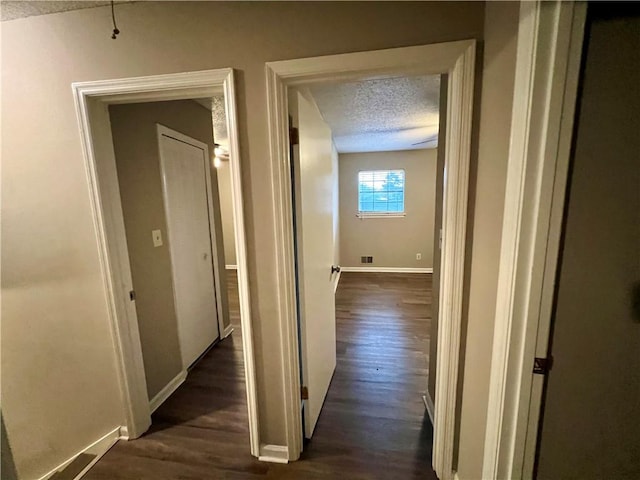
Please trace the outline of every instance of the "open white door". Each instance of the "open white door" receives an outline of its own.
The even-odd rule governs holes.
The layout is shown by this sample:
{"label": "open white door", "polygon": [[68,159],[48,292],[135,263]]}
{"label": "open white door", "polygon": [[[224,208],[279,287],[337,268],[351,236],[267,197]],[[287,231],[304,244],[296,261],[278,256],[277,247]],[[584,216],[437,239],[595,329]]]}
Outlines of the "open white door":
{"label": "open white door", "polygon": [[303,386],[307,388],[308,397],[303,407],[305,437],[311,438],[336,366],[336,345],[335,302],[332,267],[334,259],[333,218],[333,202],[334,176],[332,158],[332,140],[331,131],[322,118],[315,104],[296,91],[292,96],[291,108],[296,112],[299,134],[299,154],[294,156],[295,194],[295,206],[297,237],[298,284],[300,319],[300,336],[302,379]]}
{"label": "open white door", "polygon": [[175,304],[183,366],[187,368],[219,337],[214,280],[211,226],[211,195],[208,146],[203,143],[159,125],[158,130],[164,199],[168,230],[169,247],[172,269]]}

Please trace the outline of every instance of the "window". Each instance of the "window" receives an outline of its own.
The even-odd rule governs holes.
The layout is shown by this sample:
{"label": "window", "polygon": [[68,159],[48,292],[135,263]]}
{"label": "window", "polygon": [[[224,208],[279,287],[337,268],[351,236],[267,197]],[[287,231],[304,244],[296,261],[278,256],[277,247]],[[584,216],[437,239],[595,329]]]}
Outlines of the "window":
{"label": "window", "polygon": [[359,216],[399,216],[404,215],[404,204],[405,174],[405,170],[376,170],[372,171],[360,171],[358,175],[358,204]]}

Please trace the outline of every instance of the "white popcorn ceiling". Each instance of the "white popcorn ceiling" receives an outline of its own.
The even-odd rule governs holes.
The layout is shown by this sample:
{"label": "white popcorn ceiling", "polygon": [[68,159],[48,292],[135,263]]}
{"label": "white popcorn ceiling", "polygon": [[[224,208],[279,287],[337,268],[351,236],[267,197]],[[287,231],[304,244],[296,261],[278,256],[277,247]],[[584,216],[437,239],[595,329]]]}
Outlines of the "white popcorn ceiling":
{"label": "white popcorn ceiling", "polygon": [[229,145],[226,118],[226,113],[224,101],[224,95],[207,98],[195,99],[193,100],[211,111],[213,122],[213,128],[214,142],[228,149]]}
{"label": "white popcorn ceiling", "polygon": [[325,120],[331,129],[337,150],[341,153],[385,151],[436,148],[439,124],[439,101],[440,79],[439,75],[366,80],[361,82],[311,86],[309,90]]}
{"label": "white popcorn ceiling", "polygon": [[[110,5],[110,1],[106,0],[98,1],[84,0],[86,1],[40,1],[36,0],[24,1],[18,1],[2,0],[0,3],[0,21],[6,21],[33,16],[44,15],[55,13]],[[115,4],[122,3],[132,3],[131,1],[125,0],[115,0]]]}
{"label": "white popcorn ceiling", "polygon": [[228,136],[226,118],[226,113],[224,101],[224,96],[216,96],[211,99],[212,105],[212,109],[211,107],[213,121],[214,139],[215,143],[227,148],[229,147],[229,143]]}

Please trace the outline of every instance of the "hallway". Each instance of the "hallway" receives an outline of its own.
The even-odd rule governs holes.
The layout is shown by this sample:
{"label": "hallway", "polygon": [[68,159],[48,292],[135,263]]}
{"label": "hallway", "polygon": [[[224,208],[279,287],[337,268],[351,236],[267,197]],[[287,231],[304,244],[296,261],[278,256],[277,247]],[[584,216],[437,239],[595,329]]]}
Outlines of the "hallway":
{"label": "hallway", "polygon": [[184,384],[154,414],[152,427],[143,437],[135,441],[118,443],[83,477],[89,480],[115,479],[334,479],[436,479],[431,467],[432,428],[421,399],[427,384],[429,323],[431,316],[431,275],[343,273],[336,296],[337,342],[337,367],[313,439],[307,444],[299,461],[286,465],[259,462],[248,453],[249,442],[238,309],[237,286],[234,276],[230,275],[230,304],[234,333],[209,352],[192,371]]}

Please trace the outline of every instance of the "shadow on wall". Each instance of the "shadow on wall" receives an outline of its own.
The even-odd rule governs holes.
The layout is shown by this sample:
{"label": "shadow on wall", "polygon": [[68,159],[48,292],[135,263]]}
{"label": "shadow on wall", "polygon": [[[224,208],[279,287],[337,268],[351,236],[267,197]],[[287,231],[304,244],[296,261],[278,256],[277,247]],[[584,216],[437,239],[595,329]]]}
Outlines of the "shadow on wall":
{"label": "shadow on wall", "polygon": [[17,474],[10,446],[8,440],[2,412],[0,410],[1,432],[1,461],[0,472],[3,480],[17,480]]}

